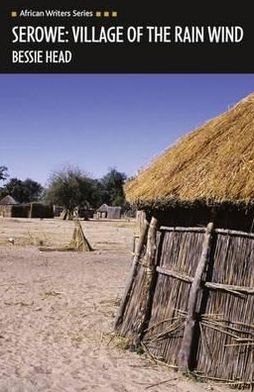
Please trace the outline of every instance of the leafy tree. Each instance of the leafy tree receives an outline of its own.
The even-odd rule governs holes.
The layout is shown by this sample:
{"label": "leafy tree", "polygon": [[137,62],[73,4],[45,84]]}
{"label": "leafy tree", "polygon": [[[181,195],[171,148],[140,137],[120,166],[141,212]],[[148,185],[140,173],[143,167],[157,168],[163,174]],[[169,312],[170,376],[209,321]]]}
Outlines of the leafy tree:
{"label": "leafy tree", "polygon": [[100,180],[96,179],[92,181],[92,185],[91,190],[90,200],[89,200],[92,207],[97,208],[101,206],[105,201],[104,202],[105,196],[105,192],[106,192],[103,185]]}
{"label": "leafy tree", "polygon": [[81,172],[79,169],[68,168],[61,171],[53,173],[49,180],[48,189],[46,195],[46,200],[64,207],[67,212],[68,217],[70,218],[73,216],[73,212],[76,207],[83,207],[88,206],[91,202],[93,198],[94,186],[94,180],[93,180]]}
{"label": "leafy tree", "polygon": [[43,191],[43,188],[41,184],[31,179],[27,178],[26,180],[22,182],[23,187],[25,191],[25,196],[28,201],[29,202],[36,201],[40,199]]}
{"label": "leafy tree", "polygon": [[6,180],[8,176],[7,170],[8,172],[8,170],[6,166],[0,166],[0,180]]}
{"label": "leafy tree", "polygon": [[118,171],[114,168],[111,168],[107,174],[101,179],[101,181],[103,192],[103,201],[108,204],[114,206],[124,206],[125,204],[125,197],[123,187],[125,182],[127,178],[126,174]]}
{"label": "leafy tree", "polygon": [[11,178],[4,186],[2,189],[2,196],[9,195],[10,195],[15,199],[21,203],[26,203],[38,200],[41,195],[43,188],[39,183],[29,178],[24,181],[21,180],[17,178]]}

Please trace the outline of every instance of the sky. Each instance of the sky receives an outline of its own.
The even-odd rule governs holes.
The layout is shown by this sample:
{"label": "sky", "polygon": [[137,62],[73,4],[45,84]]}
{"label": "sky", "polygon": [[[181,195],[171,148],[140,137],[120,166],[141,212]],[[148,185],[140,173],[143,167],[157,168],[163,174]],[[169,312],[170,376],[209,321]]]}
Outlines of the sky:
{"label": "sky", "polygon": [[22,179],[30,178],[46,186],[49,178],[52,173],[70,166],[79,168],[93,178],[100,178],[113,167],[129,176],[136,175],[139,170],[147,166],[149,162],[184,135],[200,126],[205,122],[227,110],[240,100],[254,91],[254,74],[0,74],[0,165],[6,165],[10,176]]}

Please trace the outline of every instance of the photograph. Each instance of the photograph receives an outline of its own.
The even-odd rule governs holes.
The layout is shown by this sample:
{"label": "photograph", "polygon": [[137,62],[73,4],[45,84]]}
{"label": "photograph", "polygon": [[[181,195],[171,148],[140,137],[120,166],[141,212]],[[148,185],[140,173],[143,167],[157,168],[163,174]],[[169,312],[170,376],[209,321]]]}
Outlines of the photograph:
{"label": "photograph", "polygon": [[0,272],[1,306],[0,329],[0,392],[112,391],[119,392],[153,391],[198,392],[204,391],[229,392],[233,389],[252,390],[254,377],[253,361],[254,295],[253,263],[254,249],[254,74],[56,74],[0,74]]}

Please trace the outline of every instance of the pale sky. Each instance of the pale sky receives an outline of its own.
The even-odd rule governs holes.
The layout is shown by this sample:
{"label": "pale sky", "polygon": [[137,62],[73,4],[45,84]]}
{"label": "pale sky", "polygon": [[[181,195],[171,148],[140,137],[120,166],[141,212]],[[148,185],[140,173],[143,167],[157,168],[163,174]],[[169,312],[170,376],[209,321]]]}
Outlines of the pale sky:
{"label": "pale sky", "polygon": [[131,176],[180,137],[213,117],[222,113],[254,90],[254,74],[100,74],[0,74],[0,164],[8,167],[10,176],[22,179],[29,177],[45,185],[50,173],[68,165],[77,166],[95,178],[103,177],[111,166]]}

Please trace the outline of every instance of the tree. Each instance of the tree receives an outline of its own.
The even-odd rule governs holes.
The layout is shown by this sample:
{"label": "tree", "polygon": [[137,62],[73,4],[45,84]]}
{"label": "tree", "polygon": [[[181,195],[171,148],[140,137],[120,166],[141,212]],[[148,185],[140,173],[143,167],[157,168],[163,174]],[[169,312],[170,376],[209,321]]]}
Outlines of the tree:
{"label": "tree", "polygon": [[93,180],[84,174],[77,168],[68,168],[61,171],[53,173],[53,174],[49,179],[48,189],[46,195],[46,200],[59,205],[65,208],[68,217],[71,219],[73,215],[73,212],[76,207],[83,207],[88,206],[91,201],[94,188]]}
{"label": "tree", "polygon": [[105,190],[103,185],[100,180],[96,179],[94,180],[92,180],[92,184],[90,198],[90,203],[93,208],[97,208],[101,206],[104,202],[105,196]]}
{"label": "tree", "polygon": [[0,180],[6,180],[8,176],[7,170],[8,172],[8,170],[6,166],[0,166]]}
{"label": "tree", "polygon": [[25,196],[28,202],[30,202],[35,201],[40,199],[43,191],[43,188],[41,184],[31,179],[27,178],[26,180],[22,182],[22,183],[24,190]]}
{"label": "tree", "polygon": [[17,178],[11,178],[4,186],[1,191],[2,195],[3,196],[7,195],[11,195],[14,199],[21,203],[26,203],[38,200],[42,193],[43,189],[43,187],[37,182],[29,178],[24,181],[21,180]]}
{"label": "tree", "polygon": [[101,183],[103,187],[104,192],[103,196],[105,204],[106,203],[113,206],[124,206],[125,204],[125,198],[123,186],[127,178],[126,174],[118,171],[114,168],[111,168],[107,174],[101,179]]}

